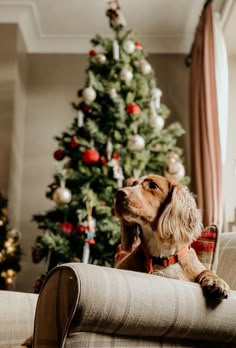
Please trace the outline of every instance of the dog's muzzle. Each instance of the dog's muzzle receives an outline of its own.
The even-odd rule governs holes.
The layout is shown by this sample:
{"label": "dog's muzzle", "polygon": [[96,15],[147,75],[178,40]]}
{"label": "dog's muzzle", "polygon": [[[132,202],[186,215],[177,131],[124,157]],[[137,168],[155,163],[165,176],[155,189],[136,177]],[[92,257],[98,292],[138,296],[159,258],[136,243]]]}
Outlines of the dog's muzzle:
{"label": "dog's muzzle", "polygon": [[128,203],[128,196],[127,192],[123,189],[121,189],[117,191],[115,201],[115,209],[118,214],[119,215],[120,215],[127,209]]}

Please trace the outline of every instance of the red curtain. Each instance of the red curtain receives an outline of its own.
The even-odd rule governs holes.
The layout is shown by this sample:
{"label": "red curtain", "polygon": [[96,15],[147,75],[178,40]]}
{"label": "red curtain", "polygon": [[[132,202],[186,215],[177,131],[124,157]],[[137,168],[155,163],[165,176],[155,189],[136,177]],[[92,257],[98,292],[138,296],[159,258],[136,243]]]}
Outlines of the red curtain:
{"label": "red curtain", "polygon": [[220,228],[222,223],[221,213],[222,209],[222,179],[221,156],[220,142],[218,121],[217,98],[215,71],[214,46],[213,28],[212,5],[208,4],[201,15],[195,36],[192,48],[192,58],[190,70],[190,120],[191,142],[191,164],[192,190],[196,195],[198,205],[202,212],[203,218],[203,222],[205,226],[211,223],[216,223]]}

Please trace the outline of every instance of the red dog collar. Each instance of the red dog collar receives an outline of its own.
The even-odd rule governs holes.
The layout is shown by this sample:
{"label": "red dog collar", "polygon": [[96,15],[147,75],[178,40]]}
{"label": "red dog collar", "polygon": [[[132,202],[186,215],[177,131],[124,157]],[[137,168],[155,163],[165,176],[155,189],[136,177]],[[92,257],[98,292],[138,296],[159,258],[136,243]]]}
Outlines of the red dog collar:
{"label": "red dog collar", "polygon": [[150,256],[147,252],[143,245],[141,245],[147,260],[147,262],[149,266],[149,273],[153,273],[153,265],[158,265],[164,267],[168,267],[168,266],[179,262],[186,254],[190,248],[190,247],[191,246],[187,245],[180,250],[180,251],[173,255],[171,255],[168,257],[163,257],[157,256],[159,257],[154,256]]}

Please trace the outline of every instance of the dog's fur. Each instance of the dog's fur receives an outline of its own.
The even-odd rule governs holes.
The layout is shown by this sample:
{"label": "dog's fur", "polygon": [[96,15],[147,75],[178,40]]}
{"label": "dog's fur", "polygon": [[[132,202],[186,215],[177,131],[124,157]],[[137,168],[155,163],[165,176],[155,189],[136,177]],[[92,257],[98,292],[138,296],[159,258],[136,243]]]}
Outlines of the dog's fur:
{"label": "dog's fur", "polygon": [[[154,273],[168,277],[181,279],[198,282],[201,286],[205,294],[216,299],[228,298],[230,291],[229,287],[224,281],[211,271],[207,270],[199,260],[195,252],[190,246],[191,242],[195,240],[200,234],[202,230],[201,214],[196,206],[195,200],[187,187],[166,178],[155,175],[148,175],[137,180],[135,179],[130,180],[127,187],[118,190],[115,202],[115,211],[121,222],[121,241],[122,249],[129,254],[117,264],[117,268],[137,271],[142,272],[148,272],[147,254],[153,257],[168,257],[175,254],[181,250],[184,246],[189,245],[189,249],[184,257],[175,264],[165,267],[157,265],[153,266]],[[139,239],[141,244],[131,253],[132,245]]]}

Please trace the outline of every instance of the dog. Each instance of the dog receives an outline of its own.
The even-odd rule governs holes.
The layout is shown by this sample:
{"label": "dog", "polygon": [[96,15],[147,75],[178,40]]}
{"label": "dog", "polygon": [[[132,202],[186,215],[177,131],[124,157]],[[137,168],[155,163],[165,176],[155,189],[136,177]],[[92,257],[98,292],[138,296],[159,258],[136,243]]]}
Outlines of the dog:
{"label": "dog", "polygon": [[226,299],[230,293],[230,289],[226,282],[211,271],[206,269],[204,265],[200,262],[195,251],[190,245],[200,234],[203,228],[201,215],[194,198],[186,186],[161,176],[155,175],[149,175],[136,179],[129,179],[128,186],[118,190],[116,195],[114,209],[121,223],[121,246],[123,251],[128,254],[116,266],[116,268],[156,274],[171,278],[175,278],[199,283],[203,290],[205,296],[219,300]]}

